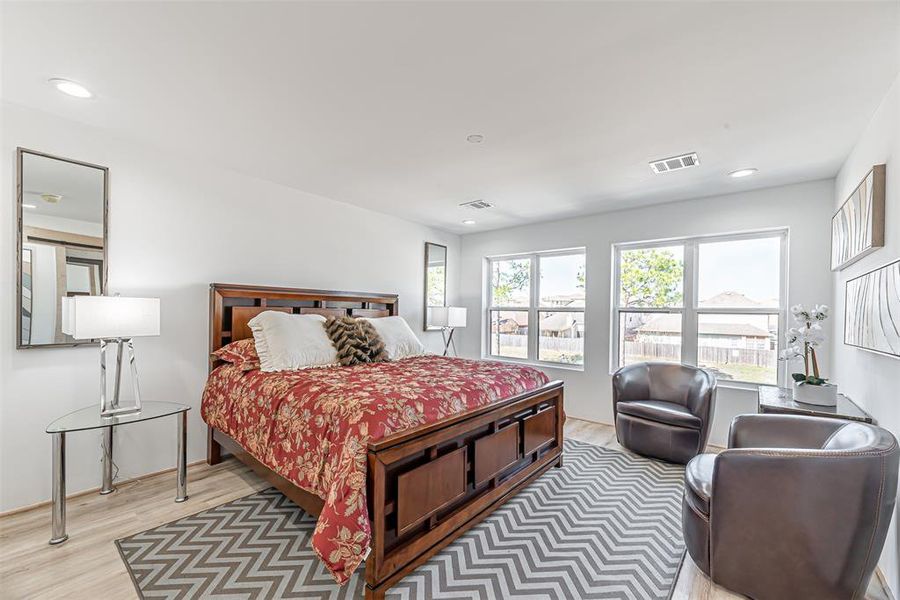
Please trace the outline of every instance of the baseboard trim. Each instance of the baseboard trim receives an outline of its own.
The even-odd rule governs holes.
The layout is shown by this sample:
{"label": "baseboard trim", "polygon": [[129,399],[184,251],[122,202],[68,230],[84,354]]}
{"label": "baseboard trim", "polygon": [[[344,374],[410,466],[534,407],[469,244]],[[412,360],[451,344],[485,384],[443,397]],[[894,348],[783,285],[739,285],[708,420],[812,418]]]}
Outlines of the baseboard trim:
{"label": "baseboard trim", "polygon": [[595,420],[587,418],[574,415],[567,412],[566,417],[575,420],[583,421],[594,424],[601,425],[608,427],[614,427],[613,424]]}
{"label": "baseboard trim", "polygon": [[[49,507],[52,503],[51,499],[8,510],[0,513],[0,519],[17,514],[44,507]],[[168,468],[115,482],[116,486],[126,485],[163,474],[174,472],[176,467]],[[65,499],[70,500],[90,494],[95,494],[100,491],[101,486],[95,487],[68,494]],[[193,462],[188,463],[188,467],[206,463],[205,459],[201,459]]]}
{"label": "baseboard trim", "polygon": [[[567,414],[567,418],[587,422],[593,424],[605,426],[614,428],[614,424],[607,423],[586,418]],[[715,448],[720,450],[720,451],[725,449],[724,447],[713,444],[707,444],[707,447]]]}

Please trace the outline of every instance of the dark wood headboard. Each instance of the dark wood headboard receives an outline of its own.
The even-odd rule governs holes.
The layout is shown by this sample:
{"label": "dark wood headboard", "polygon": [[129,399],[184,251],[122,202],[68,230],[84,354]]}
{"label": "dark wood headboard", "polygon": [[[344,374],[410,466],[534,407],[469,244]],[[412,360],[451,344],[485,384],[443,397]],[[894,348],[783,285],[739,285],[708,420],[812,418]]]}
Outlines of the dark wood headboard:
{"label": "dark wood headboard", "polygon": [[210,369],[214,368],[217,363],[211,353],[231,342],[253,336],[247,324],[250,319],[267,309],[298,314],[320,314],[324,316],[343,316],[376,317],[393,316],[398,314],[398,296],[394,294],[368,293],[212,283],[210,287]]}

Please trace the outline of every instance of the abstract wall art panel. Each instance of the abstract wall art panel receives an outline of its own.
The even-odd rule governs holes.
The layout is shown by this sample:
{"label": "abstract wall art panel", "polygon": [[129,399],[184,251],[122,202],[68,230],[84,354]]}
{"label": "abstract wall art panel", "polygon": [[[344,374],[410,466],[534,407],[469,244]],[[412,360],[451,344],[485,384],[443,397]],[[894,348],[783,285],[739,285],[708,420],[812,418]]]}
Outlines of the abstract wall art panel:
{"label": "abstract wall art panel", "polygon": [[844,337],[845,344],[893,356],[900,357],[900,259],[880,268],[846,281]]}
{"label": "abstract wall art panel", "polygon": [[885,164],[875,165],[859,185],[833,216],[832,221],[832,248],[831,267],[833,271],[842,269],[878,248],[884,246],[885,190]]}

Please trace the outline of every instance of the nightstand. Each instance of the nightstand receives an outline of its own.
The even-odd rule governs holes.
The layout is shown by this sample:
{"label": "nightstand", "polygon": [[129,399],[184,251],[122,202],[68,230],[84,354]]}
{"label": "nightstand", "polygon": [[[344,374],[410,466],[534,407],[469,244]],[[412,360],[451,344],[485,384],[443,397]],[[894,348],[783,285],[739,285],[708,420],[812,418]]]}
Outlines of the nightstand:
{"label": "nightstand", "polygon": [[99,406],[94,405],[79,410],[53,421],[45,431],[53,436],[52,481],[52,535],[49,543],[53,545],[65,542],[68,538],[66,527],[65,442],[67,433],[87,430],[104,429],[103,482],[100,494],[108,494],[116,490],[112,483],[113,455],[113,427],[150,420],[173,415],[177,416],[177,462],[176,495],[175,502],[182,502],[188,499],[186,485],[187,416],[190,406],[168,402],[144,402],[140,413],[101,418]]}

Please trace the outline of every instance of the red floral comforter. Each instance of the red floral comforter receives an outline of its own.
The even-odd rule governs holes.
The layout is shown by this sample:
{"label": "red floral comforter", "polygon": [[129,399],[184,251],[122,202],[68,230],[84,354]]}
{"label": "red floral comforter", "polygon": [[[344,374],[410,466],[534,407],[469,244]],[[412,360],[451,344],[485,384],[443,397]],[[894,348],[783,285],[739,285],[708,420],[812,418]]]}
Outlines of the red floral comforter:
{"label": "red floral comforter", "polygon": [[370,530],[366,500],[367,443],[397,432],[439,420],[543,385],[549,378],[533,368],[497,362],[430,356],[421,356],[393,362],[271,373],[244,370],[225,364],[211,373],[204,392],[201,413],[205,422],[229,435],[253,456],[290,481],[325,500],[312,540],[313,548],[339,583],[345,583],[368,553]]}

